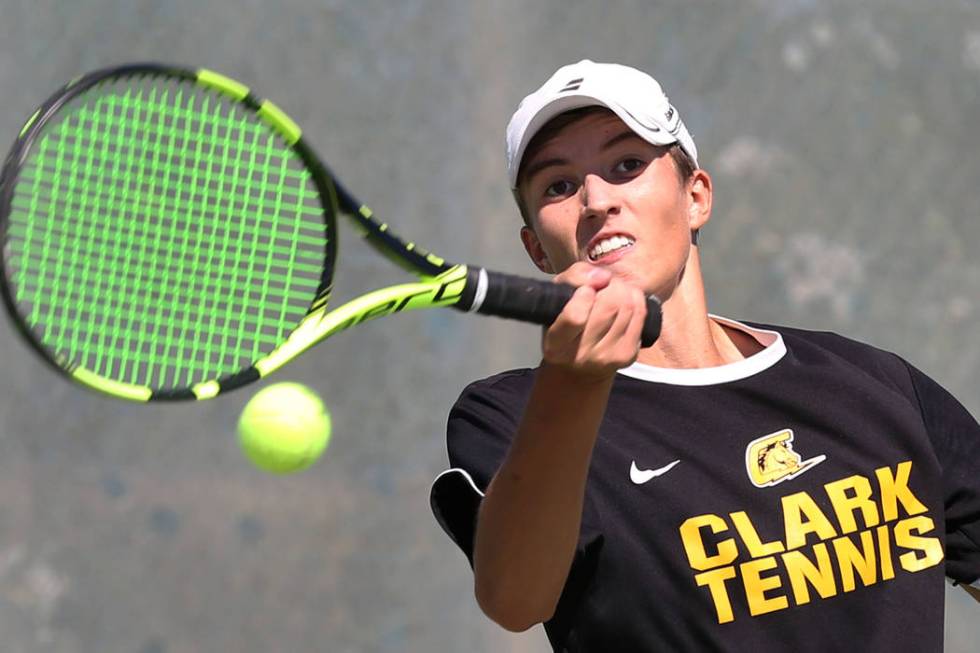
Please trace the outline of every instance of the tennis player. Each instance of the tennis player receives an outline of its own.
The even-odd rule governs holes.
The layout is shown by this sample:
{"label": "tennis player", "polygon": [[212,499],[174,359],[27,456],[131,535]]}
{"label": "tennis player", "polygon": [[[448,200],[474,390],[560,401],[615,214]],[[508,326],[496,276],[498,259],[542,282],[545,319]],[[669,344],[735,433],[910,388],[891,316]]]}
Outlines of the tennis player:
{"label": "tennis player", "polygon": [[[585,60],[562,68],[520,104],[507,129],[508,176],[525,223],[520,238],[536,267],[578,290],[543,338],[540,366],[510,371],[468,385],[449,414],[448,429],[449,470],[436,479],[431,494],[434,515],[474,566],[476,600],[490,618],[512,632],[543,623],[554,651],[942,651],[945,577],[979,597],[980,527],[980,424],[933,380],[894,354],[830,333],[740,322],[708,313],[697,235],[712,215],[712,177],[699,167],[696,144],[657,81],[637,69]],[[639,335],[649,293],[663,301],[663,332],[655,346],[639,349]]]}

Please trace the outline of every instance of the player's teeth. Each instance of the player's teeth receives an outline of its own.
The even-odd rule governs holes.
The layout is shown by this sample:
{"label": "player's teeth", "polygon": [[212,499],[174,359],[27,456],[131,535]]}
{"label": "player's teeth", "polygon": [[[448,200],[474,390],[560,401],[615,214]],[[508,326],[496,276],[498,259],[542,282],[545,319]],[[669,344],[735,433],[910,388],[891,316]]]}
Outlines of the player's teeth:
{"label": "player's teeth", "polygon": [[626,237],[622,236],[613,236],[597,244],[590,252],[590,258],[596,259],[607,253],[628,245],[632,244],[633,241]]}

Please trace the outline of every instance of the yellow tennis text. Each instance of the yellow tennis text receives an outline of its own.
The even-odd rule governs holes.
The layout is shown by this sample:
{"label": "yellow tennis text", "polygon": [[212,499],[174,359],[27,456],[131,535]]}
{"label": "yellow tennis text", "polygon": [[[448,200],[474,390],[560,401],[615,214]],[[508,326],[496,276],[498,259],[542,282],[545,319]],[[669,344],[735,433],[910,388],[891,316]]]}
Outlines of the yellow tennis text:
{"label": "yellow tennis text", "polygon": [[814,497],[803,491],[779,498],[782,526],[779,531],[762,534],[749,514],[741,510],[723,515],[704,514],[689,518],[678,529],[696,585],[704,590],[712,603],[719,624],[736,620],[733,596],[744,596],[749,615],[753,617],[849,592],[895,578],[898,572],[914,573],[940,564],[945,554],[929,510],[908,486],[913,464],[908,460],[893,467],[876,468],[873,478],[856,475],[825,484],[823,496]]}

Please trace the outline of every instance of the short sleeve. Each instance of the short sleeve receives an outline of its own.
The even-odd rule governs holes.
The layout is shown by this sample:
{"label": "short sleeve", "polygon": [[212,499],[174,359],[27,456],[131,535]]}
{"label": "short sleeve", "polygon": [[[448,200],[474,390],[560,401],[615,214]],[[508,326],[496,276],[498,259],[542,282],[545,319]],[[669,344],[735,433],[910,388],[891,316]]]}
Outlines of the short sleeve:
{"label": "short sleeve", "polygon": [[[472,384],[465,389],[450,412],[447,425],[447,448],[451,467],[434,480],[430,494],[430,504],[437,522],[466,556],[472,568],[477,517],[486,489],[508,452],[512,438],[518,427],[533,383],[534,373],[531,369],[505,374]],[[545,630],[555,650],[561,650],[575,623],[574,618],[594,578],[604,541],[591,495],[587,489],[578,544],[572,565],[553,618],[545,623]]]}
{"label": "short sleeve", "polygon": [[[434,480],[430,494],[430,505],[437,522],[462,551],[472,566],[474,538],[479,507],[487,488],[508,452],[512,438],[519,425],[534,379],[534,370],[518,370],[473,383],[464,390],[450,412],[447,424],[447,447],[450,467]],[[587,491],[578,551],[582,553],[599,538],[598,520]]]}
{"label": "short sleeve", "polygon": [[946,532],[946,575],[956,583],[975,584],[980,578],[980,424],[953,396],[925,374],[909,365],[909,370],[924,422],[943,472]]}
{"label": "short sleeve", "polygon": [[473,541],[478,510],[486,489],[507,453],[512,438],[519,424],[533,380],[533,374],[529,369],[504,374],[471,384],[465,388],[451,410],[447,422],[447,447],[450,467],[434,480],[430,494],[430,504],[437,522],[464,553],[472,564]]}

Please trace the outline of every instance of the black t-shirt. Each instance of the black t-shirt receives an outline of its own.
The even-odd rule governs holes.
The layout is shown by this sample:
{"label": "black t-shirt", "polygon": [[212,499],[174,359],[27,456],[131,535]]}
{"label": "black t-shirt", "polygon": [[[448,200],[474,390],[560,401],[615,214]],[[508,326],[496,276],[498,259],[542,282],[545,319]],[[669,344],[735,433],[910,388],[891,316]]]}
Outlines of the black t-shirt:
{"label": "black t-shirt", "polygon": [[[945,577],[970,584],[980,578],[980,426],[958,402],[933,381],[895,355],[834,335],[771,326],[749,330],[766,348],[740,363],[702,370],[669,370],[634,364],[617,376],[591,460],[578,551],[556,613],[544,626],[555,651],[942,651]],[[432,506],[438,521],[471,561],[475,519],[482,495],[507,451],[533,382],[534,370],[506,372],[468,386],[449,414],[448,444],[451,467],[433,483]],[[733,328],[749,328],[716,317]]]}

